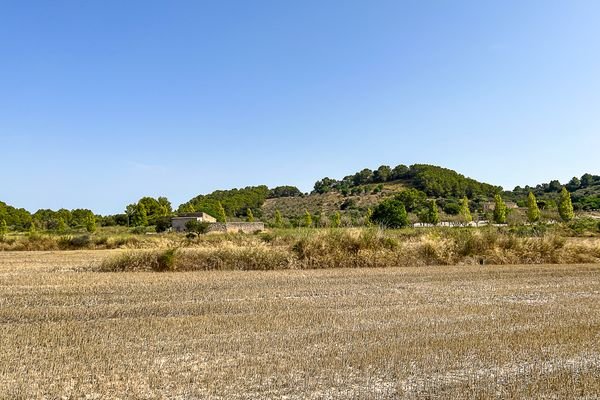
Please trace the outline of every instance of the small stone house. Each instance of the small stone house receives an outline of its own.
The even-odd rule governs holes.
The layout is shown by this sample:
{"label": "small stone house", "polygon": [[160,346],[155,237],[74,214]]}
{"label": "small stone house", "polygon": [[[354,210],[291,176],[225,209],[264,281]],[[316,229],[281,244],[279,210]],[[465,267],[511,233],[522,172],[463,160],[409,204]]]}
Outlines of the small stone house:
{"label": "small stone house", "polygon": [[214,223],[218,220],[210,215],[203,212],[198,213],[192,213],[183,215],[178,217],[174,217],[171,219],[172,225],[173,230],[177,232],[182,232],[186,231],[186,224],[190,221],[194,220],[200,222]]}

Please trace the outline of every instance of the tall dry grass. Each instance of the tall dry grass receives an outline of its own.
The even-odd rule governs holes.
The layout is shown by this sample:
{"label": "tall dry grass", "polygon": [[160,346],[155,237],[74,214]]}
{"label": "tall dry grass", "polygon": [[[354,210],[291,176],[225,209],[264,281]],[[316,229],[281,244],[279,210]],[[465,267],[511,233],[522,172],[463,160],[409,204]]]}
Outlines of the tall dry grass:
{"label": "tall dry grass", "polygon": [[[600,240],[585,241],[569,240],[553,234],[547,234],[537,237],[521,237],[512,233],[495,229],[460,229],[430,230],[423,234],[416,234],[372,228],[368,229],[297,230],[292,232],[270,233],[259,235],[235,235],[227,237],[216,236],[195,242],[193,246],[131,252],[105,261],[99,268],[103,271],[152,271],[231,270],[256,270],[385,267],[435,265],[495,264],[547,264],[600,262]],[[172,264],[167,268],[162,267],[160,260],[168,254]]]}

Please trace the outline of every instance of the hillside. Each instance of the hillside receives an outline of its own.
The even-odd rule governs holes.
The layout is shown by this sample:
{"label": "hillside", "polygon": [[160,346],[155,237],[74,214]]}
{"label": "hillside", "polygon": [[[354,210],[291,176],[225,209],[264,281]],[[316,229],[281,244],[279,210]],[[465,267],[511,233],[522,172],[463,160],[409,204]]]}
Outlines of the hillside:
{"label": "hillside", "polygon": [[285,216],[289,218],[298,218],[308,211],[312,214],[332,214],[337,211],[345,212],[349,212],[353,210],[365,210],[374,206],[384,199],[393,195],[406,188],[406,185],[398,181],[384,183],[380,191],[377,185],[365,185],[361,186],[361,193],[351,194],[344,196],[340,191],[331,191],[324,193],[313,193],[306,196],[284,197],[267,199],[261,208],[264,217],[268,219],[273,217],[277,209]]}

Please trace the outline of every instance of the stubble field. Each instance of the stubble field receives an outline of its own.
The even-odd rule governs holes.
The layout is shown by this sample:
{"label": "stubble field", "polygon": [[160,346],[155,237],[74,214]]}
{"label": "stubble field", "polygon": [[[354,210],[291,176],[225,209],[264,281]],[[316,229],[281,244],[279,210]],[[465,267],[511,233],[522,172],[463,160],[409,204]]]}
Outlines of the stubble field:
{"label": "stubble field", "polygon": [[119,251],[0,252],[0,398],[175,398],[179,399],[350,398],[600,398],[600,265],[456,266],[356,269],[182,272],[172,273],[140,272],[103,273],[86,270],[87,266]]}

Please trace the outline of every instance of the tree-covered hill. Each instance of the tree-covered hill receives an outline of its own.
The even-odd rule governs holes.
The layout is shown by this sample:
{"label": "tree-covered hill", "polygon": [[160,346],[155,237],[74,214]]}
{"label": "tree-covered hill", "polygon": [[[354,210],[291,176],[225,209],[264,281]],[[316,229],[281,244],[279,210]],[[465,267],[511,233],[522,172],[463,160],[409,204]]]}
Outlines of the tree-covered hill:
{"label": "tree-covered hill", "polygon": [[501,187],[478,181],[446,168],[424,164],[417,164],[409,166],[401,165],[393,167],[383,165],[374,170],[367,168],[339,179],[326,177],[315,182],[313,192],[304,195],[296,186],[279,186],[271,189],[264,185],[218,191],[199,195],[182,204],[174,212],[167,197],[143,197],[137,202],[126,206],[122,214],[100,216],[87,209],[70,210],[62,209],[57,211],[42,209],[34,213],[0,202],[0,224],[11,230],[39,229],[59,232],[65,229],[87,227],[93,222],[103,226],[121,225],[126,226],[161,226],[163,230],[169,227],[171,215],[193,212],[205,212],[218,218],[221,214],[226,219],[247,219],[249,211],[257,220],[272,221],[279,215],[291,226],[301,225],[307,211],[316,223],[342,216],[346,224],[363,223],[371,210],[388,199],[403,197],[418,199],[419,207],[414,207],[410,199],[402,199],[410,218],[421,220],[426,205],[431,206],[431,199],[435,201],[445,219],[459,217],[466,204],[473,212],[484,218],[496,194],[501,194],[505,201],[511,201],[524,208],[530,191],[534,194],[540,209],[548,215],[556,213],[559,194],[564,186],[570,193],[575,211],[600,211],[600,175],[585,174],[579,178],[575,177],[565,184],[555,180],[532,187],[526,186],[503,192]]}
{"label": "tree-covered hill", "polygon": [[271,192],[267,186],[263,185],[260,186],[248,187],[240,189],[222,190],[218,190],[206,195],[200,195],[179,206],[178,213],[197,212],[205,212],[216,217],[219,215],[220,204],[224,209],[227,216],[232,217],[245,217],[248,209],[252,210],[253,214],[259,218],[261,214],[261,207]]}
{"label": "tree-covered hill", "polygon": [[404,165],[399,165],[393,168],[382,164],[376,171],[367,168],[338,180],[325,177],[315,183],[313,193],[326,193],[332,191],[337,191],[344,195],[353,194],[355,188],[371,184],[380,184],[390,182],[398,182],[407,187],[412,187],[420,190],[432,197],[454,197],[461,198],[465,196],[472,198],[478,196],[485,196],[490,197],[501,191],[501,187],[479,182],[449,169],[425,164],[415,164],[408,167]]}
{"label": "tree-covered hill", "polygon": [[557,180],[553,180],[547,183],[539,184],[534,187],[526,186],[522,188],[518,186],[512,190],[505,193],[507,198],[511,198],[520,205],[524,206],[529,192],[533,193],[544,208],[555,208],[558,195],[564,186],[571,194],[574,210],[586,211],[600,210],[600,176],[587,173],[578,178],[574,176],[569,182],[564,185]]}

